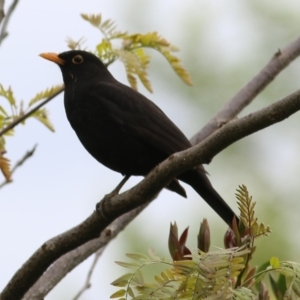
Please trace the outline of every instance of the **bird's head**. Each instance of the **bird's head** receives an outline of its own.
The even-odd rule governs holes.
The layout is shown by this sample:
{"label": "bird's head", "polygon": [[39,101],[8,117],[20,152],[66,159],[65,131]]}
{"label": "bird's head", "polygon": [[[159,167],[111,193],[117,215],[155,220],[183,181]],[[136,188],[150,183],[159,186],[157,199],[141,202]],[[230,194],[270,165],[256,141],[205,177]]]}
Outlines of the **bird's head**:
{"label": "bird's head", "polygon": [[85,51],[77,50],[73,50],[65,52],[59,54],[53,53],[43,53],[39,55],[46,59],[56,63],[61,69],[65,85],[72,82],[77,82],[91,80],[94,78],[101,78],[102,76],[106,79],[113,78],[112,76],[100,59],[91,53]]}

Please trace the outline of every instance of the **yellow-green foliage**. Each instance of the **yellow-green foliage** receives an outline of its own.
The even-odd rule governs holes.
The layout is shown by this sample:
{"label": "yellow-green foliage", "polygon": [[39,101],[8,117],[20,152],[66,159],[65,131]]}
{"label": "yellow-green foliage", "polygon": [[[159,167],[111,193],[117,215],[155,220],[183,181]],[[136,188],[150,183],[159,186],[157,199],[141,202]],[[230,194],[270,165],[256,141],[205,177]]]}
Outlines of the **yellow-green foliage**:
{"label": "yellow-green foliage", "polygon": [[[103,36],[100,42],[96,47],[95,53],[107,66],[117,59],[120,59],[124,64],[128,80],[132,88],[137,89],[137,78],[142,82],[146,89],[152,92],[152,87],[147,77],[148,75],[147,71],[150,61],[150,56],[146,53],[145,49],[150,48],[160,52],[167,60],[178,76],[188,85],[193,85],[190,76],[182,64],[179,58],[174,55],[173,52],[178,51],[178,48],[170,44],[166,39],[162,37],[156,32],[151,32],[144,34],[137,33],[135,34],[129,34],[124,31],[118,31],[114,22],[110,20],[102,20],[101,14],[95,15],[81,14],[82,18],[87,21],[99,30]],[[80,49],[84,40],[75,41],[71,39],[68,39],[68,46],[72,49]],[[119,45],[114,44],[115,40],[119,40]]]}
{"label": "yellow-green foliage", "polygon": [[[34,104],[40,101],[50,97],[57,93],[63,86],[55,86],[39,93],[28,102],[27,108],[24,108],[24,104],[23,101],[18,102],[15,98],[12,91],[11,87],[5,88],[0,84],[0,97],[3,99],[8,100],[1,105],[0,106],[0,168],[7,182],[11,181],[11,174],[9,158],[8,160],[4,155],[6,153],[5,142],[5,136],[14,135],[14,124],[25,124],[25,121],[29,118],[35,118],[43,124],[52,131],[54,131],[53,125],[51,123],[48,117],[48,113],[46,108],[42,108],[34,109]],[[33,112],[25,118],[24,117],[29,111]]]}
{"label": "yellow-green foliage", "polygon": [[257,203],[252,201],[252,196],[250,196],[246,187],[247,186],[241,185],[237,191],[236,196],[238,200],[238,205],[240,212],[240,218],[244,225],[251,230],[251,235],[255,238],[260,236],[261,235],[268,235],[271,231],[269,226],[266,226],[262,223],[259,224],[257,218],[255,218],[255,213],[254,209],[256,204]]}
{"label": "yellow-green foliage", "polygon": [[[123,267],[133,269],[133,273],[127,273],[116,280],[111,284],[122,288],[112,295],[111,298],[128,299],[226,299],[232,297],[233,293],[233,286],[232,281],[240,272],[245,267],[243,256],[250,251],[246,249],[235,248],[207,253],[201,253],[193,255],[193,260],[172,261],[161,258],[155,255],[151,249],[148,256],[141,254],[127,254],[127,256],[136,261],[132,263],[116,262]],[[154,277],[154,281],[150,283],[144,281],[143,269],[152,264],[162,264],[166,265],[165,271],[158,274]],[[238,289],[235,295],[240,295],[251,294],[251,291],[246,289]],[[236,299],[246,299],[237,297]]]}
{"label": "yellow-green foliage", "polygon": [[[270,279],[272,292],[278,300],[287,299],[300,299],[300,264],[286,261],[281,261],[275,256],[258,268],[249,266],[255,249],[254,240],[261,236],[266,236],[271,232],[269,227],[258,223],[254,213],[255,203],[243,184],[237,191],[236,195],[241,214],[240,218],[243,223],[238,230],[239,237],[236,241],[237,246],[227,249],[222,249],[205,253],[199,250],[195,255],[187,255],[190,259],[174,261],[158,257],[151,248],[148,255],[132,253],[126,255],[135,262],[116,262],[118,265],[133,270],[117,279],[111,284],[119,288],[111,297],[121,300],[129,299],[136,300],[142,299],[163,300],[187,299],[194,300],[203,299],[207,300],[224,299],[256,299],[265,300],[269,299],[269,292],[263,281],[267,274]],[[143,274],[148,265],[156,265],[165,266],[164,271],[155,275],[152,282],[145,282]]]}

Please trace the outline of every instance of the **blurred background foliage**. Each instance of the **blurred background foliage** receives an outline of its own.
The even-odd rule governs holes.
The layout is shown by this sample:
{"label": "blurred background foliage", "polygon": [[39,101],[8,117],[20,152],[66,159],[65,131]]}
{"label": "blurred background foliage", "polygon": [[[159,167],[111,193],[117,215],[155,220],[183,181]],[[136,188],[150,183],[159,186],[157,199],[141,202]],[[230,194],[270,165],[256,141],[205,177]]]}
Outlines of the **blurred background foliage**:
{"label": "blurred background foliage", "polygon": [[[161,107],[186,135],[190,138],[244,85],[269,61],[274,53],[300,35],[299,22],[300,2],[288,0],[270,1],[253,0],[243,1],[236,0],[194,1],[123,0],[110,2],[99,1],[99,11],[89,11],[83,2],[79,11],[83,13],[101,13],[103,17],[113,19],[121,30],[127,30],[132,33],[139,32],[157,31],[169,41],[180,48],[178,56],[191,75],[194,85],[190,87],[183,84],[170,67],[163,57],[153,51],[149,52],[152,56],[148,75],[155,93],[151,94],[139,85],[140,91]],[[283,122],[244,139],[231,146],[217,156],[206,169],[214,186],[229,204],[237,211],[234,193],[239,184],[245,184],[256,203],[256,214],[261,222],[270,225],[273,232],[270,237],[259,240],[254,262],[260,265],[274,255],[283,260],[299,261],[299,205],[300,133],[299,129],[300,115],[296,114]],[[114,265],[113,260],[123,260],[125,252],[145,252],[152,246],[160,256],[168,256],[167,242],[170,222],[176,221],[180,229],[190,226],[187,247],[196,248],[196,240],[200,222],[206,216],[211,227],[212,246],[221,246],[226,227],[199,197],[187,188],[188,199],[182,199],[167,191],[163,191],[160,196],[109,245],[94,275],[91,289],[82,299],[99,299],[99,295],[107,298],[114,290],[107,285],[122,273],[122,269]],[[43,166],[49,173],[49,178],[39,177],[40,188],[45,187],[50,180],[63,176],[57,186],[50,182],[49,188],[61,194],[60,202],[67,198],[72,206],[67,214],[69,219],[73,208],[84,201],[85,211],[70,224],[56,228],[56,234],[84,219],[93,208],[96,201],[116,185],[120,177],[111,175],[111,171],[103,168],[102,174],[90,173],[89,167],[96,161],[87,162],[87,171],[79,164],[77,173],[64,171],[71,163],[66,156],[65,150],[73,161],[78,157],[77,149],[68,150],[68,141],[54,145],[61,157],[56,166],[45,160]],[[300,69],[299,60],[296,60],[242,112],[242,116],[268,105],[299,88]],[[91,261],[76,269],[47,299],[65,299],[74,293],[74,286],[82,285]],[[100,41],[92,26],[83,26],[83,21],[68,0],[67,14],[80,29],[77,37],[66,28],[61,29],[62,36],[72,36],[75,40],[81,38],[82,31],[90,49]],[[3,190],[2,196],[9,197],[10,190],[18,188],[17,182],[24,180],[30,167],[28,162],[7,190]],[[122,82],[126,82],[124,71],[116,62],[109,70]],[[53,103],[49,107],[52,121],[57,131],[51,139],[59,138],[60,127],[55,120],[56,107]],[[66,210],[56,207],[54,223],[66,218]],[[60,81],[59,71],[55,70],[55,79],[49,79],[48,87]],[[53,236],[40,233],[41,239],[33,245],[33,250],[44,240]],[[103,192],[99,190],[99,178],[109,179],[109,187],[103,182]],[[46,86],[31,86],[30,96]],[[25,14],[29,7],[19,5],[18,14]],[[51,67],[43,62],[44,76]],[[63,22],[64,14],[55,16],[57,22]],[[11,36],[17,33],[12,25],[9,29]],[[53,51],[57,49],[45,49],[46,42],[41,51]],[[9,45],[10,35],[2,46]],[[37,202],[44,198],[44,194],[39,194]],[[77,202],[70,190],[80,198]],[[65,177],[71,185],[65,187]],[[75,159],[71,158],[73,152],[77,153]],[[36,213],[43,214],[39,210],[36,204]],[[26,258],[34,251],[29,250]],[[5,59],[0,52],[0,60]],[[22,95],[20,87],[17,94]],[[65,51],[66,47],[56,50]],[[139,179],[130,181],[135,184]],[[0,75],[0,83],[4,77]],[[12,275],[13,269],[7,273]]]}

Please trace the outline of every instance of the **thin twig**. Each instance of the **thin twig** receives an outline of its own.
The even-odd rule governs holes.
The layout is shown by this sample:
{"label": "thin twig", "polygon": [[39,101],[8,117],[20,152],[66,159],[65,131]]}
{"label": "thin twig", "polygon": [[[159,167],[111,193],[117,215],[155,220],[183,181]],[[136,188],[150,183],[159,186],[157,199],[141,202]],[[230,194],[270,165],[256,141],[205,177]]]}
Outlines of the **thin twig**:
{"label": "thin twig", "polygon": [[4,0],[0,0],[0,26],[1,24],[3,19],[5,15],[4,10]]}
{"label": "thin twig", "polygon": [[37,143],[31,150],[27,151],[23,157],[17,162],[13,168],[12,167],[11,173],[14,173],[16,169],[22,165],[27,159],[33,155],[37,147]]}
{"label": "thin twig", "polygon": [[270,83],[275,79],[278,74],[300,55],[300,35],[299,37],[282,49],[277,51],[261,71],[251,80],[228,102],[219,110],[215,116],[211,118],[209,122],[196,134],[192,137],[191,141],[193,145],[198,143],[222,126],[238,115],[247,105],[251,103],[260,92]]}
{"label": "thin twig", "polygon": [[[17,168],[21,166],[25,161],[33,155],[36,149],[37,145],[35,145],[32,149],[26,152],[22,158],[18,161],[16,163],[12,169],[11,170],[11,175],[15,172]],[[7,184],[11,183],[13,181],[4,181],[0,184],[0,188],[1,188]]]}
{"label": "thin twig", "polygon": [[55,93],[51,96],[47,98],[38,105],[20,117],[15,120],[3,129],[0,132],[0,137],[8,131],[12,129],[16,126],[22,122],[32,114],[49,102],[51,100],[57,96],[62,92],[64,91],[64,87],[63,85],[61,89],[60,89]]}
{"label": "thin twig", "polygon": [[91,287],[91,278],[94,270],[96,266],[98,261],[102,254],[105,248],[104,247],[100,249],[95,253],[94,259],[89,271],[84,285],[73,299],[74,300],[78,300],[83,293],[88,289]]}
{"label": "thin twig", "polygon": [[8,36],[7,27],[10,20],[11,16],[15,9],[19,1],[20,0],[14,0],[10,7],[9,8],[3,22],[2,27],[0,33],[0,45],[7,36]]}

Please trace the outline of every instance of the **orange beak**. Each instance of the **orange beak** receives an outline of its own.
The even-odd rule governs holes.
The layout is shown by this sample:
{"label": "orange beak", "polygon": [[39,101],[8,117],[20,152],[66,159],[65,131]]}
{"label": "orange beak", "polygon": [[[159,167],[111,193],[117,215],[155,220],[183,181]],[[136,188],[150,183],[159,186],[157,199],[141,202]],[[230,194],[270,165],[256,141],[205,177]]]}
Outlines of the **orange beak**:
{"label": "orange beak", "polygon": [[64,65],[65,63],[65,61],[63,59],[59,58],[58,54],[54,53],[41,53],[40,56],[43,57],[43,58],[56,63],[60,65]]}

